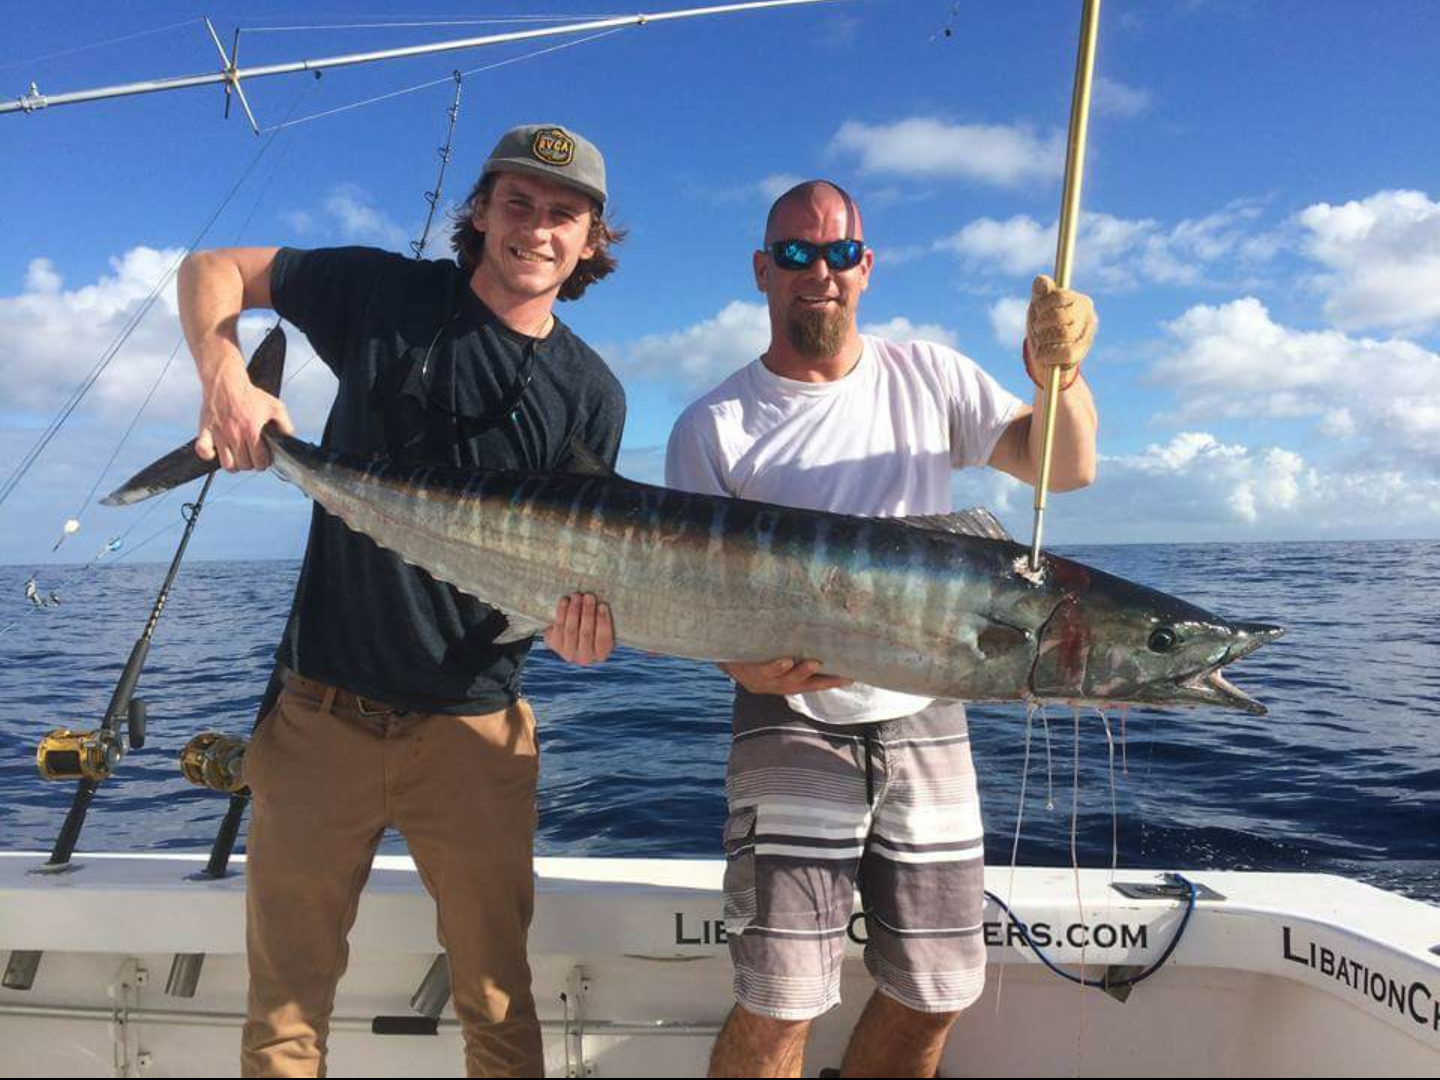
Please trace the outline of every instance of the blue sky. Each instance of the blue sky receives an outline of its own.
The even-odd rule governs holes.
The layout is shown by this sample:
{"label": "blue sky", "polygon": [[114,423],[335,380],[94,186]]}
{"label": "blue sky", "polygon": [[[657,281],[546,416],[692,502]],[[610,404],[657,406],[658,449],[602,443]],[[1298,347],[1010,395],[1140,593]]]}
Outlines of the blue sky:
{"label": "blue sky", "polygon": [[[1105,6],[1075,285],[1095,295],[1102,330],[1087,368],[1102,415],[1100,479],[1091,490],[1051,500],[1049,542],[1440,537],[1440,99],[1433,92],[1433,42],[1440,39],[1440,7],[1430,3],[1108,2]],[[656,480],[669,427],[684,404],[763,349],[768,330],[748,266],[770,197],[794,178],[829,176],[856,192],[880,261],[860,314],[863,325],[951,342],[1027,398],[1017,330],[1030,277],[1050,265],[1080,4],[856,0],[822,6],[647,26],[467,76],[447,196],[462,195],[500,131],[519,121],[560,121],[585,133],[606,151],[615,215],[629,230],[618,273],[560,313],[613,364],[631,401],[621,470]],[[210,88],[0,117],[0,475],[7,475],[263,146]],[[269,147],[202,245],[371,243],[403,250],[422,222],[452,89],[446,83],[286,128]],[[102,492],[193,430],[199,391],[183,348],[114,465],[101,471],[179,339],[170,287],[0,512],[0,563],[81,562],[121,532],[132,549],[178,517],[177,499],[151,513],[85,508],[81,530],[52,555],[50,548],[97,482]],[[217,57],[194,7],[182,3],[75,3],[12,24],[0,45],[0,81],[12,97],[34,80],[45,93],[213,69]],[[209,4],[223,39],[242,26],[241,66],[490,32],[482,26],[262,31],[265,26],[497,18],[541,6],[438,1],[386,16],[377,5]],[[546,42],[253,82],[247,91],[263,125],[307,116],[551,46]],[[197,557],[297,557],[309,507],[273,478],[223,479],[195,541]],[[988,472],[956,477],[960,501],[989,503],[1022,539],[1029,536],[1029,490]],[[331,384],[314,363],[285,390],[302,430],[318,434]],[[587,17],[617,10],[587,1],[542,10]],[[172,541],[160,537],[134,557],[165,558]],[[292,371],[304,364],[304,339],[292,331]],[[76,48],[154,29],[123,43]],[[265,320],[245,322],[253,342]]]}

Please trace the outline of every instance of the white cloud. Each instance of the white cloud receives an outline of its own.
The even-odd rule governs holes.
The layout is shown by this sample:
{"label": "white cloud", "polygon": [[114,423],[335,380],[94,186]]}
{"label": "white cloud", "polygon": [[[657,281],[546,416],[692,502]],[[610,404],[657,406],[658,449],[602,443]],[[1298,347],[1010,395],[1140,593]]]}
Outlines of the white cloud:
{"label": "white cloud", "polygon": [[[768,309],[764,302],[731,301],[715,315],[681,330],[647,335],[628,345],[608,346],[605,351],[624,372],[671,383],[688,393],[709,388],[760,354],[769,346],[770,332]],[[906,340],[929,340],[956,348],[958,338],[954,330],[937,323],[916,322],[900,314],[885,321],[862,324],[862,332]]]}
{"label": "white cloud", "polygon": [[995,339],[1002,345],[1019,349],[1025,335],[1026,321],[1029,303],[1028,298],[1016,297],[1005,297],[998,300],[990,306],[988,313]]}
{"label": "white cloud", "polygon": [[[1220,262],[1247,264],[1263,261],[1274,254],[1274,239],[1265,234],[1256,237],[1249,232],[1259,214],[1258,206],[1239,202],[1219,212],[1167,227],[1152,219],[1124,219],[1100,212],[1085,212],[1081,216],[1076,244],[1075,277],[1089,287],[1117,291],[1132,289],[1145,282],[1169,285],[1194,285],[1204,283],[1211,268]],[[1027,215],[1016,215],[1002,221],[987,217],[973,220],[953,234],[933,243],[934,250],[953,253],[970,265],[1018,276],[1050,271],[1054,265],[1058,231],[1057,223],[1044,224]]]}
{"label": "white cloud", "polygon": [[[77,288],[67,288],[60,270],[49,259],[33,259],[20,294],[0,297],[0,401],[39,422],[48,422],[89,375],[135,318],[155,286],[175,268],[184,251],[138,246],[110,260],[111,272]],[[116,440],[165,370],[164,378],[144,414],[145,423],[190,429],[198,416],[199,386],[179,323],[173,277],[163,287],[155,304],[137,325],[80,404],[75,420],[92,417]],[[287,404],[301,429],[317,433],[333,394],[333,378],[323,364],[315,363],[286,393]],[[242,347],[248,356],[273,321],[273,317],[257,313],[244,316],[239,326]],[[303,336],[290,327],[288,370],[297,371],[313,354]]]}
{"label": "white cloud", "polygon": [[[91,372],[162,280],[174,270],[184,251],[139,246],[110,261],[110,273],[77,288],[67,289],[62,274],[50,260],[41,258],[31,262],[20,294],[0,298],[0,395],[9,406],[48,414],[57,408]],[[137,326],[124,347],[97,382],[89,398],[91,407],[114,412],[137,408],[179,339],[174,279],[166,281],[149,315]]]}
{"label": "white cloud", "polygon": [[935,118],[917,117],[875,126],[858,121],[845,121],[832,140],[831,151],[859,156],[861,171],[867,174],[889,174],[923,178],[958,178],[1004,187],[1014,187],[1035,181],[1049,182],[1062,175],[1064,158],[1064,138],[1055,130],[1041,136],[1029,125],[952,124]]}
{"label": "white cloud", "polygon": [[803,182],[805,178],[793,173],[777,173],[766,176],[756,183],[756,188],[764,198],[772,202],[787,191]]}
{"label": "white cloud", "polygon": [[1183,402],[1174,415],[1184,420],[1208,416],[1298,418],[1309,419],[1331,437],[1366,435],[1374,446],[1440,458],[1440,355],[1401,339],[1354,338],[1336,330],[1300,331],[1275,323],[1264,305],[1252,296],[1218,306],[1196,305],[1164,327],[1173,341],[1172,350],[1151,368],[1155,380],[1174,389]]}
{"label": "white cloud", "polygon": [[952,330],[936,323],[914,323],[905,316],[896,316],[884,322],[863,324],[860,329],[863,333],[899,341],[927,341],[942,344],[952,348],[958,348],[958,335]]}
{"label": "white cloud", "polygon": [[1056,244],[1056,233],[1054,225],[1046,227],[1027,215],[1016,215],[1003,221],[986,217],[974,220],[951,236],[936,242],[936,249],[951,251],[969,262],[995,267],[1010,275],[1023,275],[1038,272],[1053,260]]}
{"label": "white cloud", "polygon": [[315,216],[309,212],[301,210],[294,210],[280,214],[280,220],[294,232],[302,236],[311,232],[315,227]]}
{"label": "white cloud", "polygon": [[1102,75],[1095,79],[1093,91],[1093,106],[1097,113],[1125,118],[1132,118],[1142,114],[1150,108],[1152,100],[1150,93],[1142,88],[1135,88]]}
{"label": "white cloud", "polygon": [[1380,191],[1363,200],[1336,206],[1325,203],[1315,204],[1298,214],[1295,221],[1306,231],[1306,251],[1330,271],[1316,279],[1326,297],[1325,312],[1332,321],[1343,329],[1384,328],[1405,332],[1428,329],[1440,325],[1440,205],[1418,191]]}
{"label": "white cloud", "polygon": [[624,369],[639,375],[674,382],[688,388],[709,387],[764,351],[770,338],[768,308],[763,302],[732,301],[712,317],[679,331],[646,335],[635,342],[609,351]]}
{"label": "white cloud", "polygon": [[[1347,469],[1314,464],[1292,450],[1275,446],[1257,448],[1223,441],[1204,431],[1188,431],[1129,455],[1101,456],[1097,482],[1089,488],[1051,499],[1045,534],[1051,544],[1119,542],[1349,537],[1389,538],[1432,534],[1440,517],[1440,479],[1392,468]],[[1017,538],[1027,542],[1032,524],[1032,489],[991,469],[961,471],[954,480],[956,505],[986,505],[1000,515]]]}
{"label": "white cloud", "polygon": [[50,259],[38,258],[31,261],[27,268],[25,283],[27,291],[45,294],[58,293],[63,285],[63,281]]}
{"label": "white cloud", "polygon": [[[406,228],[395,221],[374,203],[372,196],[361,186],[351,183],[342,183],[333,187],[316,208],[286,210],[279,214],[280,220],[297,235],[335,242],[366,244],[410,254],[410,241],[418,234],[418,228]],[[448,206],[437,210],[428,247],[436,249],[440,234],[448,233],[444,211],[454,207]]]}
{"label": "white cloud", "polygon": [[1235,527],[1262,535],[1392,535],[1440,520],[1440,481],[1391,469],[1326,468],[1307,462],[1299,453],[1279,447],[1254,448],[1226,443],[1206,432],[1181,432],[1167,443],[1148,446],[1138,454],[1102,458],[1098,484],[1080,495],[1086,513],[1099,512],[1119,525],[1129,524],[1144,533],[1162,525],[1172,540],[1178,527],[1194,525],[1209,533],[1235,535]]}
{"label": "white cloud", "polygon": [[345,241],[376,244],[397,251],[407,250],[411,237],[409,233],[372,204],[368,193],[354,184],[343,184],[336,187],[324,200],[323,207]]}

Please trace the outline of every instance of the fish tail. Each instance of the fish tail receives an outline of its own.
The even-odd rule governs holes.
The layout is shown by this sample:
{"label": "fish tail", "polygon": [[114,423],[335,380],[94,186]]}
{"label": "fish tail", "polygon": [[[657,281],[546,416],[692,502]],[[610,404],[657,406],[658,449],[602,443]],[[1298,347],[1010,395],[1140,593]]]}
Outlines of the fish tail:
{"label": "fish tail", "polygon": [[[101,500],[104,506],[123,506],[139,502],[216,471],[220,467],[217,460],[206,460],[198,457],[190,440],[145,467]],[[254,385],[277,398],[282,384],[286,347],[285,334],[277,323],[267,334],[255,351],[247,367],[247,374]]]}

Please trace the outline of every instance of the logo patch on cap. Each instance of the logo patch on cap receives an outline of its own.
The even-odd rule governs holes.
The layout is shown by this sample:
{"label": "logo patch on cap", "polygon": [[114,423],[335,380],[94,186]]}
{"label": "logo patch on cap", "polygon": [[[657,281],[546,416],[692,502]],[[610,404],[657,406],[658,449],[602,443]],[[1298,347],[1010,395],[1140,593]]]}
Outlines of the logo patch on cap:
{"label": "logo patch on cap", "polygon": [[536,159],[552,166],[569,166],[573,161],[575,149],[575,140],[559,128],[545,128],[536,132],[532,141],[531,152]]}

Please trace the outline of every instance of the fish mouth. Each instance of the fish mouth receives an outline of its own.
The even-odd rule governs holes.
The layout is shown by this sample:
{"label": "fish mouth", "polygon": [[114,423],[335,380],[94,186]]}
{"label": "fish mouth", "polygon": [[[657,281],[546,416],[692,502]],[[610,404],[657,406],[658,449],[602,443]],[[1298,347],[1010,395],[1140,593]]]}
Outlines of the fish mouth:
{"label": "fish mouth", "polygon": [[1268,715],[1266,706],[1228,681],[1221,672],[1223,668],[1253,652],[1261,646],[1282,636],[1285,632],[1283,628],[1269,624],[1243,623],[1232,625],[1238,639],[1219,662],[1175,680],[1175,700],[1197,704],[1209,704],[1234,709],[1258,716]]}

